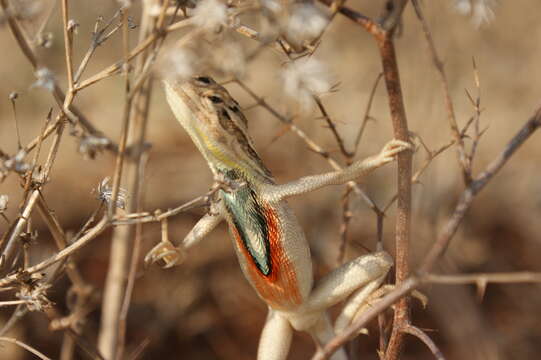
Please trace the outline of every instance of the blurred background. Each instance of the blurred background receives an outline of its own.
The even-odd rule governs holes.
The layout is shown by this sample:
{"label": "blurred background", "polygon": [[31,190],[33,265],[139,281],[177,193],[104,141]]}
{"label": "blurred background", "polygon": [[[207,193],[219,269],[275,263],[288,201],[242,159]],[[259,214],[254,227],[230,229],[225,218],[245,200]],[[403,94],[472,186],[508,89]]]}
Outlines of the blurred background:
{"label": "blurred background", "polygon": [[[155,267],[139,269],[127,324],[127,357],[144,343],[139,359],[254,359],[267,308],[241,274],[225,225],[221,225],[202,243],[192,248],[184,265],[167,270]],[[464,90],[476,95],[472,57],[480,75],[481,129],[486,128],[473,163],[476,174],[483,170],[541,103],[541,27],[539,21],[541,2],[530,0],[500,1],[492,7],[495,17],[491,22],[476,26],[470,17],[457,12],[457,1],[423,1],[424,12],[445,67],[458,122],[462,126],[476,113]],[[534,134],[476,200],[438,269],[447,273],[541,271],[541,134]],[[414,302],[413,323],[428,332],[448,359],[536,359],[541,352],[541,286],[528,284],[489,285],[481,299],[474,286],[433,285],[422,290],[430,298],[426,310]],[[144,180],[144,207],[148,210],[172,208],[205,193],[213,183],[209,168],[166,106],[161,88],[156,81],[150,109],[148,141],[152,146]],[[339,90],[322,98],[348,148],[352,148],[373,84],[381,69],[377,48],[369,34],[342,16],[337,16],[325,34],[315,56],[326,65]],[[418,20],[408,4],[396,46],[410,129],[433,150],[451,140],[441,88]],[[0,149],[15,154],[18,145],[9,94],[17,91],[16,111],[23,145],[38,135],[53,101],[45,90],[31,86],[36,78],[4,22],[0,27]],[[95,192],[97,185],[113,172],[115,157],[107,151],[88,161],[77,150],[77,139],[65,136],[44,195],[64,227],[76,233],[99,204]],[[244,108],[258,152],[279,183],[331,169],[326,161],[261,107],[236,84],[226,86]],[[413,190],[412,269],[423,258],[456,203],[463,185],[454,147],[435,159]],[[332,187],[290,201],[309,239],[317,277],[336,266],[340,241],[341,205],[344,188]],[[122,117],[124,80],[118,75],[95,84],[77,96],[75,103],[94,124],[111,138],[118,139]],[[284,96],[282,77],[284,56],[266,49],[245,67],[243,81],[282,114],[297,114],[295,102]],[[96,288],[96,305],[84,325],[84,337],[94,343],[99,327],[101,294],[107,270],[111,231],[107,231],[76,255],[85,280]],[[53,359],[58,358],[63,333],[48,330],[49,320],[39,311],[27,314],[7,335],[32,345]],[[77,65],[89,45],[96,17],[110,18],[118,8],[116,1],[71,1],[71,15],[80,25],[74,41],[74,58]],[[354,258],[376,247],[376,216],[363,202],[353,196],[346,259]],[[361,141],[357,159],[376,153],[392,136],[386,93],[382,82],[375,95],[370,120]],[[61,17],[54,13],[44,29],[53,35],[51,47],[38,49],[39,55],[66,88]],[[295,123],[338,160],[344,163],[332,134],[314,109],[295,116]],[[379,206],[384,206],[395,193],[395,168],[387,165],[360,184]],[[122,58],[121,40],[118,34],[97,50],[83,79]],[[32,216],[39,235],[31,253],[34,264],[54,252],[53,240],[38,216]],[[169,219],[172,240],[181,241],[205,210],[194,210]],[[10,196],[6,217],[16,219],[22,192],[19,179],[12,174],[0,186],[0,193]],[[315,349],[309,335],[296,333],[289,359],[309,359]],[[371,335],[356,339],[360,359],[377,359],[377,332],[372,323]],[[57,309],[65,314],[68,280],[61,277],[47,293]],[[408,339],[403,359],[432,359],[431,353],[416,339]],[[144,253],[160,240],[160,224],[144,225]],[[35,358],[12,344],[1,344],[1,358],[15,360]],[[394,209],[390,208],[384,224],[384,238],[388,251],[393,252]],[[377,15],[383,2],[348,2],[351,7],[369,15]],[[25,22],[27,34],[35,34],[44,12],[36,11],[35,18]],[[256,42],[231,34],[247,54],[257,48]],[[0,326],[7,321],[14,308],[0,308]],[[420,149],[415,156],[416,169],[423,163],[426,153]],[[130,10],[137,24],[139,1]],[[0,234],[7,230],[6,222],[0,222]],[[173,42],[181,33],[173,33],[168,39]],[[75,358],[86,358],[78,351]]]}

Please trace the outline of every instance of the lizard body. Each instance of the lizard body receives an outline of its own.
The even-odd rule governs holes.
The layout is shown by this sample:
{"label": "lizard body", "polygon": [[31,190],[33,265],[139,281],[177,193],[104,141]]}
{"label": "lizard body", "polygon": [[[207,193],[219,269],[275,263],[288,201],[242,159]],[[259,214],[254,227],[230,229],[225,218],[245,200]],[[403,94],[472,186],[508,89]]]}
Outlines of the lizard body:
{"label": "lizard body", "polygon": [[[209,77],[199,76],[183,82],[164,80],[166,97],[177,119],[183,126],[207,161],[216,181],[228,184],[228,189],[220,189],[209,213],[196,224],[178,248],[167,242],[161,242],[146,256],[146,261],[164,260],[168,267],[178,263],[185,250],[200,240],[223,220],[227,222],[242,271],[259,296],[269,307],[269,314],[260,339],[258,360],[286,360],[289,349],[293,329],[309,332],[319,342],[326,342],[338,331],[349,324],[366,302],[366,298],[380,285],[393,262],[385,251],[359,257],[345,264],[314,283],[310,250],[302,229],[285,198],[306,193],[328,185],[341,184],[360,177],[393,160],[393,155],[412,147],[407,143],[395,140],[387,144],[380,154],[363,161],[358,161],[343,170],[305,177],[279,186],[257,154],[247,131],[247,121],[238,104],[225,89]],[[350,298],[336,321],[334,331],[325,310],[350,296]],[[345,353],[341,349],[330,359],[337,360],[345,359]]]}

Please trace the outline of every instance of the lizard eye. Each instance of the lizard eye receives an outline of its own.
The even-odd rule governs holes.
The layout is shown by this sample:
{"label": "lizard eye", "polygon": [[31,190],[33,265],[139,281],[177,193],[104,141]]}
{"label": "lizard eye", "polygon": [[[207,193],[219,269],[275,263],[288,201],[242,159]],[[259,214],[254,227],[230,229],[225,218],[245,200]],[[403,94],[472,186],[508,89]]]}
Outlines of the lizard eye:
{"label": "lizard eye", "polygon": [[211,84],[211,79],[207,77],[201,76],[200,77],[196,77],[196,80],[199,81],[208,85]]}
{"label": "lizard eye", "polygon": [[209,99],[215,104],[219,104],[223,103],[223,102],[222,98],[221,98],[217,96],[211,95],[212,96],[208,96],[208,100]]}

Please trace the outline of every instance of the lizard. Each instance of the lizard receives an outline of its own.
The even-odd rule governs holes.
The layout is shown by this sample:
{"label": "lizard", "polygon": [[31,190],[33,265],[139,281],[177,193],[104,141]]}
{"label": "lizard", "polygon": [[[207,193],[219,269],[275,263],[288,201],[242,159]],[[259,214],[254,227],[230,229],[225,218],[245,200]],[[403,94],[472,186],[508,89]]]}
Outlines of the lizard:
{"label": "lizard", "polygon": [[[228,185],[216,191],[209,212],[200,219],[177,248],[168,240],[162,240],[145,257],[145,263],[164,262],[166,267],[177,265],[185,259],[187,250],[204,238],[223,220],[227,223],[243,274],[269,309],[266,321],[260,336],[257,356],[257,360],[285,360],[288,356],[293,330],[306,331],[320,344],[324,344],[349,324],[363,308],[370,294],[378,289],[393,264],[393,259],[386,251],[380,251],[358,257],[335,269],[317,281],[314,280],[309,246],[299,222],[287,203],[287,198],[316,190],[325,186],[342,184],[363,177],[375,169],[393,161],[397,153],[413,149],[410,143],[394,139],[387,143],[378,155],[362,160],[358,160],[342,170],[304,177],[284,184],[276,184],[272,174],[262,162],[247,131],[248,122],[239,105],[225,88],[207,76],[195,76],[187,80],[163,79],[167,101],[177,119],[191,138],[207,162],[216,182]],[[349,298],[333,326],[327,313],[327,308]],[[346,355],[342,348],[331,356],[331,360],[346,360]]]}

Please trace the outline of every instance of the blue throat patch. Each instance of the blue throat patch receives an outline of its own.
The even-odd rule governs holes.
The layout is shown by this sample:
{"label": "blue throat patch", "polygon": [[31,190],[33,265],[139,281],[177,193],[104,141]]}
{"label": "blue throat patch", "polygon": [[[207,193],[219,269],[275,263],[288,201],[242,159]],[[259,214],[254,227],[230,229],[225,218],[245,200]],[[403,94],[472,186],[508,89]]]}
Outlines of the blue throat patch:
{"label": "blue throat patch", "polygon": [[225,206],[231,217],[234,225],[239,234],[243,244],[260,272],[265,276],[269,276],[272,271],[272,266],[270,254],[270,243],[268,235],[268,228],[263,210],[253,190],[249,186],[245,186],[235,191],[230,193],[220,190]]}

